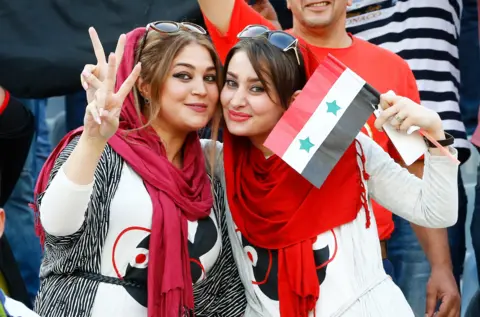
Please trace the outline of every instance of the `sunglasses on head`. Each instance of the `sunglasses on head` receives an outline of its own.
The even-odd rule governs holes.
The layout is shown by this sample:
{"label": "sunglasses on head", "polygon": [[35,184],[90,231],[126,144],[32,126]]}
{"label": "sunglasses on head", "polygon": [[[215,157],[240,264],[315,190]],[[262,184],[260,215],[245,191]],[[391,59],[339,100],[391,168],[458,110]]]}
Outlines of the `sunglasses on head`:
{"label": "sunglasses on head", "polygon": [[240,39],[245,39],[257,37],[261,36],[266,37],[267,40],[273,45],[285,52],[293,49],[295,53],[297,60],[298,65],[300,65],[300,57],[298,51],[298,41],[295,37],[290,34],[283,31],[272,31],[265,26],[261,25],[249,25],[242,31],[236,37]]}
{"label": "sunglasses on head", "polygon": [[183,31],[192,32],[202,34],[207,34],[206,30],[202,27],[196,24],[188,22],[161,21],[158,21],[149,23],[146,27],[146,30],[142,42],[142,46],[139,53],[139,60],[142,53],[146,43],[147,36],[150,30],[153,30],[160,33],[168,34],[172,35]]}

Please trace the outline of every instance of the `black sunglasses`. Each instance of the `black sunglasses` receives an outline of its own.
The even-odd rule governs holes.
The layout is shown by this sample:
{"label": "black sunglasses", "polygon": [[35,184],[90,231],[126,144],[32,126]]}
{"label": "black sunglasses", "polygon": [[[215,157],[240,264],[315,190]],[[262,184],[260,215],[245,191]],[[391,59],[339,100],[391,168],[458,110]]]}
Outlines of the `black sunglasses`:
{"label": "black sunglasses", "polygon": [[150,22],[146,27],[146,30],[143,38],[141,47],[138,56],[139,61],[141,56],[141,55],[145,46],[148,33],[151,30],[158,31],[156,32],[172,35],[184,31],[197,33],[202,34],[207,34],[206,30],[202,27],[196,24],[188,22],[163,21],[162,21]]}
{"label": "black sunglasses", "polygon": [[292,49],[294,50],[297,60],[299,66],[301,64],[299,55],[298,50],[298,41],[295,37],[290,34],[283,31],[275,30],[277,31],[272,31],[263,25],[249,25],[242,31],[236,37],[240,39],[245,39],[257,37],[262,36],[266,37],[269,42],[270,43],[285,52],[286,52]]}

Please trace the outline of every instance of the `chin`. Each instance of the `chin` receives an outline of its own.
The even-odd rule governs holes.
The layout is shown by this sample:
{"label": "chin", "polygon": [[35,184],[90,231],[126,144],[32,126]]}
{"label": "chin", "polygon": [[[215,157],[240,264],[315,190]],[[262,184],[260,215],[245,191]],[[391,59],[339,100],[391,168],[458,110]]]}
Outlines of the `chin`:
{"label": "chin", "polygon": [[226,125],[229,133],[236,136],[244,136],[246,137],[251,136],[252,132],[250,127],[248,125],[236,123],[237,122],[226,122]]}

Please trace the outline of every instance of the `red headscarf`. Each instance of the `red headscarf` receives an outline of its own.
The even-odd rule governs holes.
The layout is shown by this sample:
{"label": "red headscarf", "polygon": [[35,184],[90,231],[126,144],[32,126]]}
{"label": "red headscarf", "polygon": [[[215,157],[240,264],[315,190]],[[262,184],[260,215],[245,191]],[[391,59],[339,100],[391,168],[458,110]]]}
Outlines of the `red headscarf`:
{"label": "red headscarf", "polygon": [[[201,147],[197,134],[193,132],[188,136],[184,146],[184,165],[182,169],[178,169],[167,160],[164,147],[154,130],[149,128],[126,133],[126,131],[141,127],[146,118],[139,118],[135,109],[133,91],[124,102],[120,118],[120,127],[116,133],[107,143],[141,176],[152,201],[153,206],[152,227],[149,250],[148,289],[148,317],[165,317],[180,316],[184,308],[193,310],[194,306],[191,275],[189,261],[187,233],[188,228],[187,220],[194,221],[209,216],[213,201],[210,182],[206,173],[205,164]],[[137,43],[145,32],[145,28],[138,28],[128,33],[123,59],[118,70],[116,85],[117,90],[132,71],[134,64],[134,54]],[[45,190],[51,170],[56,159],[66,145],[77,135],[81,134],[82,127],[68,134],[50,156],[43,168],[35,190],[37,195]]]}
{"label": "red headscarf", "polygon": [[[355,142],[350,146],[335,167],[321,188],[317,189],[276,155],[266,159],[261,151],[252,145],[248,139],[234,136],[225,131],[224,140],[224,157],[227,197],[233,219],[243,236],[251,243],[262,248],[278,250],[278,286],[281,316],[306,317],[315,307],[320,291],[312,245],[319,234],[354,220],[362,206],[366,206],[365,192],[357,159],[364,158],[362,153],[357,153]],[[367,227],[369,222],[367,213]]]}

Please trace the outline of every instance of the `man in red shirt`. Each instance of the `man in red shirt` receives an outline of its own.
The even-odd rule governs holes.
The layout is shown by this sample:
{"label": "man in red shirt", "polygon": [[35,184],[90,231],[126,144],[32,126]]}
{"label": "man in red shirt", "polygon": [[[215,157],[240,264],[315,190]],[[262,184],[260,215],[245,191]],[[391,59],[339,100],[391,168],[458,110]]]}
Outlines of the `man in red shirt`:
{"label": "man in red shirt", "polygon": [[[407,63],[397,55],[353,36],[345,31],[346,12],[347,6],[351,5],[351,0],[287,0],[287,4],[293,15],[293,29],[287,31],[298,37],[302,49],[308,75],[313,72],[320,61],[328,54],[332,54],[382,93],[391,90],[416,102],[421,102],[415,79]],[[221,59],[224,60],[230,48],[238,41],[237,34],[248,25],[255,24],[265,25],[275,30],[278,26],[262,16],[275,15],[268,11],[268,1],[257,1],[257,6],[264,5],[262,15],[256,12],[243,0],[198,0],[206,21],[207,28]],[[433,310],[438,299],[442,301],[439,316],[458,316],[460,301],[455,281],[452,273],[446,229],[429,229],[412,225],[426,253],[432,268],[429,292],[427,299],[429,313]],[[386,261],[386,243],[394,229],[391,213],[380,206],[374,204],[374,211],[382,247],[382,254]],[[396,160],[402,162],[400,157],[385,134],[373,128],[374,117],[367,122],[366,132]],[[423,175],[423,162],[419,161],[408,167],[409,171],[419,177]]]}

